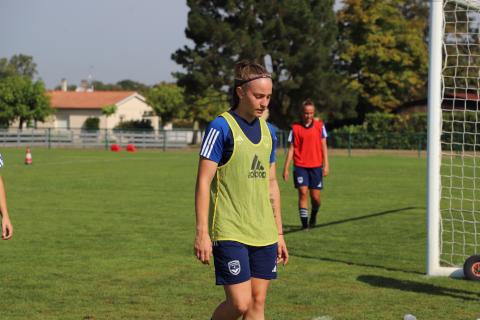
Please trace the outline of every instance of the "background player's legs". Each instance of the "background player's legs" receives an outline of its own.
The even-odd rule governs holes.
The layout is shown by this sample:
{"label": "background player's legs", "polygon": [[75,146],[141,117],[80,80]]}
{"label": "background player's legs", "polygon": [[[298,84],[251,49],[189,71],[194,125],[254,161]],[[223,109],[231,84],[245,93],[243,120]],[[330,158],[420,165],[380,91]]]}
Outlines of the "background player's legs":
{"label": "background player's legs", "polygon": [[311,207],[311,212],[309,224],[309,227],[315,227],[316,224],[317,214],[320,208],[321,204],[321,193],[319,189],[310,189],[310,194],[312,209]]}
{"label": "background player's legs", "polygon": [[251,280],[237,284],[231,285],[224,285],[224,289],[226,297],[226,300],[219,305],[214,312],[212,318],[214,320],[234,320],[238,319],[241,315],[245,314],[248,310],[252,300],[252,291]]}
{"label": "background player's legs", "polygon": [[269,284],[270,280],[261,279],[257,278],[251,278],[252,298],[251,303],[246,314],[244,315],[243,320],[264,320],[264,313],[266,297]]}
{"label": "background player's legs", "polygon": [[301,218],[302,228],[304,229],[308,228],[308,187],[306,186],[299,186],[298,189],[298,193],[299,201],[298,201],[300,220]]}

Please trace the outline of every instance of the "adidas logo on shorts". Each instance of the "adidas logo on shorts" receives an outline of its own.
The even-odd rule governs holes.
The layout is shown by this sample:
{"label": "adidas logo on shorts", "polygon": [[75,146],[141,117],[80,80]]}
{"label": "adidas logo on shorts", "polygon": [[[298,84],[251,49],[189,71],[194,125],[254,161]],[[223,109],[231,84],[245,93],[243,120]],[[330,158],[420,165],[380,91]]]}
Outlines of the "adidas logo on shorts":
{"label": "adidas logo on shorts", "polygon": [[251,167],[251,169],[248,174],[248,178],[266,178],[266,173],[265,169],[259,160],[257,155],[255,155],[252,162]]}

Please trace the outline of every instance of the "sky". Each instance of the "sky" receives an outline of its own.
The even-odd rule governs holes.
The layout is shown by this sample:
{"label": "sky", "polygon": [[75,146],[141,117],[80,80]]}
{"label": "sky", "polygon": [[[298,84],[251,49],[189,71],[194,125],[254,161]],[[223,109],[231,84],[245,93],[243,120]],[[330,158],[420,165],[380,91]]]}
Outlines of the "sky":
{"label": "sky", "polygon": [[46,84],[48,89],[53,89],[64,77],[69,84],[78,85],[82,79],[87,79],[91,75],[92,79],[108,83],[115,83],[121,80],[129,79],[152,85],[161,81],[174,81],[172,72],[181,71],[181,67],[171,60],[171,54],[181,47],[194,44],[184,34],[187,23],[188,8],[185,1],[178,0],[5,0],[0,0],[0,57],[10,58],[13,54],[23,54],[32,56],[37,65],[38,75]]}

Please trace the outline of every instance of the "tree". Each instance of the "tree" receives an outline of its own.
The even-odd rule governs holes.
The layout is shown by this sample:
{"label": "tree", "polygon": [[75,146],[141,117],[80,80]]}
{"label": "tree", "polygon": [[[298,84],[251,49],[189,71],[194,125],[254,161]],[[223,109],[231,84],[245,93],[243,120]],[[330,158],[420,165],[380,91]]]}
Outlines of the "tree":
{"label": "tree", "polygon": [[120,91],[122,90],[119,86],[114,84],[104,83],[102,81],[94,80],[93,82],[92,80],[92,85],[95,91]]}
{"label": "tree", "polygon": [[102,108],[102,114],[103,114],[107,117],[108,117],[112,115],[116,112],[117,108],[118,107],[114,104],[110,104],[112,105],[107,105]]}
{"label": "tree", "polygon": [[37,74],[37,66],[35,62],[34,63],[33,58],[34,57],[26,55],[21,54],[17,55],[13,55],[10,59],[9,63],[15,70],[17,75],[23,76],[27,77],[31,79]]}
{"label": "tree", "polygon": [[175,84],[161,83],[160,84],[150,89],[147,95],[147,103],[153,108],[155,113],[160,117],[163,125],[173,120],[174,118],[181,119],[185,117],[187,107],[184,98],[184,90]]}
{"label": "tree", "polygon": [[33,57],[26,55],[20,54],[18,55],[13,55],[9,60],[6,58],[0,58],[0,79],[16,75],[21,76],[25,76],[31,79],[37,74],[37,64],[33,61]]}
{"label": "tree", "polygon": [[9,62],[7,58],[1,58],[0,61],[0,79],[13,76],[16,74],[15,70],[11,64]]}
{"label": "tree", "polygon": [[13,76],[0,79],[0,123],[4,126],[9,126],[13,121],[18,120],[20,130],[24,123],[28,123],[32,121],[44,121],[53,111],[50,106],[49,99],[46,94],[43,82],[39,81],[33,82],[28,76]]}
{"label": "tree", "polygon": [[115,84],[122,90],[129,91],[134,91],[138,92],[142,94],[146,94],[148,92],[149,88],[148,86],[142,83],[133,80],[127,79],[119,81]]}
{"label": "tree", "polygon": [[188,110],[188,116],[195,121],[197,121],[201,127],[205,127],[206,124],[216,117],[216,116],[229,109],[229,102],[228,98],[226,94],[220,91],[210,88],[201,96],[196,96],[193,100],[193,104]]}
{"label": "tree", "polygon": [[273,74],[274,89],[269,114],[278,126],[286,126],[297,113],[302,101],[308,98],[314,99],[326,118],[341,118],[355,116],[350,91],[340,85],[342,80],[333,67],[333,51],[335,44],[337,29],[333,8],[334,0],[312,0],[258,1],[251,0],[235,1],[231,0],[215,1],[187,0],[187,4],[190,8],[186,36],[196,44],[193,48],[186,46],[173,54],[172,58],[187,71],[175,73],[179,85],[184,88],[187,102],[192,103],[198,97],[202,97],[207,90],[216,90],[219,94],[226,91],[226,86],[233,83],[233,64],[240,59],[248,59],[264,64],[266,59],[270,61]]}
{"label": "tree", "polygon": [[128,79],[119,81],[115,84],[109,83],[103,83],[102,81],[96,80],[92,81],[93,88],[97,91],[136,91],[142,94],[146,94],[150,87],[142,83]]}
{"label": "tree", "polygon": [[339,11],[338,16],[340,35],[340,43],[339,64],[341,69],[350,76],[348,87],[356,91],[359,95],[359,104],[358,109],[361,114],[375,110],[390,111],[403,103],[424,97],[427,71],[427,50],[423,37],[423,30],[417,22],[406,19],[398,5],[398,1],[390,0],[383,1],[363,0],[345,0],[343,9]]}
{"label": "tree", "polygon": [[117,106],[114,104],[110,104],[112,105],[107,105],[103,107],[101,111],[103,115],[105,115],[106,118],[105,123],[105,128],[108,128],[108,118],[112,115],[117,111]]}

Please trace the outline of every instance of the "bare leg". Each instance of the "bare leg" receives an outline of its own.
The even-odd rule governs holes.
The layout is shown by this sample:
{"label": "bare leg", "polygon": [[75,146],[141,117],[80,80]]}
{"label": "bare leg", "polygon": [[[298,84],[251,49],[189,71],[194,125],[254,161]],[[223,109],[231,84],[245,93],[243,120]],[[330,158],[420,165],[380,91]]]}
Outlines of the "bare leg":
{"label": "bare leg", "polygon": [[262,279],[255,278],[251,278],[252,300],[247,312],[242,319],[247,320],[264,320],[265,301],[266,301],[267,292],[270,281]]}
{"label": "bare leg", "polygon": [[308,209],[308,187],[306,186],[302,186],[298,188],[298,195],[299,199],[298,204],[299,208],[304,208]]}
{"label": "bare leg", "polygon": [[251,280],[245,282],[237,284],[231,285],[225,285],[224,289],[226,297],[226,300],[221,303],[216,309],[213,314],[212,319],[215,320],[235,320],[246,313],[251,303],[252,297],[252,291]]}

